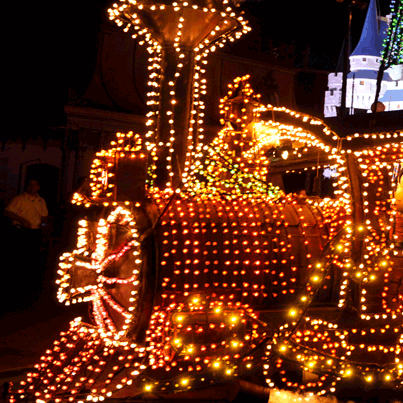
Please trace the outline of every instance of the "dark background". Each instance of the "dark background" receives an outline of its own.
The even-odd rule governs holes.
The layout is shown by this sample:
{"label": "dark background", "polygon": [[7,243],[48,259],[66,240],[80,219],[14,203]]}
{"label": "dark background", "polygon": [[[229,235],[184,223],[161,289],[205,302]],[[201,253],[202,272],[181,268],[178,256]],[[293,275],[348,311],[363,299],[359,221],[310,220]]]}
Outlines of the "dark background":
{"label": "dark background", "polygon": [[[74,89],[78,97],[83,94],[89,83],[94,69],[97,49],[97,38],[103,19],[107,20],[107,8],[114,2],[103,0],[70,0],[72,1],[14,2],[5,13],[11,22],[8,26],[9,37],[4,40],[8,50],[5,62],[7,73],[3,76],[7,108],[6,121],[11,121],[12,125],[11,130],[40,130],[63,123],[63,106],[68,100],[69,88]],[[245,18],[250,21],[252,31],[230,46],[223,50],[227,53],[287,67],[293,67],[332,71],[336,67],[342,46],[345,31],[347,14],[346,7],[347,1],[340,3],[335,0],[286,1],[258,0],[245,0],[241,6]],[[353,47],[357,44],[367,11],[354,11],[352,43]],[[390,0],[378,0],[382,16],[390,12]]]}

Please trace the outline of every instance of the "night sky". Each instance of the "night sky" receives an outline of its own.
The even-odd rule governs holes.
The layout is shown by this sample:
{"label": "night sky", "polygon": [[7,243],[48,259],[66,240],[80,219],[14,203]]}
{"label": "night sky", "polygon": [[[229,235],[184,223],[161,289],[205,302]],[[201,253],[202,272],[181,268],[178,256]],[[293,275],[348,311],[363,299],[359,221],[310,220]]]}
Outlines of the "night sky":
{"label": "night sky", "polygon": [[[69,1],[25,2],[23,10],[18,10],[18,3],[13,3],[13,13],[18,16],[10,31],[11,40],[6,41],[10,47],[5,79],[6,97],[8,101],[7,113],[19,121],[16,130],[40,130],[63,123],[63,105],[68,101],[68,88],[74,88],[79,96],[84,92],[89,83],[95,66],[97,37],[102,21],[106,17],[107,9],[113,2],[104,0],[73,0]],[[288,67],[303,67],[309,46],[309,60],[307,68],[332,71],[336,66],[342,45],[346,23],[346,3],[340,3],[334,0],[286,1],[256,0],[246,0],[241,6],[253,29],[248,35],[224,50],[228,53]],[[353,46],[357,43],[366,12],[356,11],[353,18]],[[382,15],[388,14],[390,0],[378,0]]]}
{"label": "night sky", "polygon": [[[334,70],[341,50],[347,23],[347,1],[341,2],[334,0],[286,1],[252,0],[247,0],[242,7],[245,11],[246,18],[250,21],[254,31],[240,41],[252,46],[241,46],[248,51],[244,53],[245,57],[257,58],[264,61],[270,60],[269,47],[271,41],[275,46],[295,44],[295,53],[294,67],[301,67],[303,54],[308,44],[310,48],[310,58],[308,66],[310,69],[323,70]],[[366,14],[366,10],[354,9],[352,24],[352,43],[353,49],[358,41]],[[381,16],[390,13],[390,0],[378,0]],[[361,0],[360,3],[366,3],[370,0]],[[256,45],[261,41],[261,49]],[[256,51],[251,50],[255,43]],[[293,67],[291,63],[287,67]]]}

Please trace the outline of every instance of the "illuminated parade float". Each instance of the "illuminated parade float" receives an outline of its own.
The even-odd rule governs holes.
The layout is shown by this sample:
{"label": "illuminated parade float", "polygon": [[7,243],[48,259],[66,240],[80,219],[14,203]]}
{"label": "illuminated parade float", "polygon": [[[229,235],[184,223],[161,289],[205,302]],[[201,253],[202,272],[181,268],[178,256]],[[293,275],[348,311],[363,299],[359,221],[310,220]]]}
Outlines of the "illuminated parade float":
{"label": "illuminated parade float", "polygon": [[[248,76],[236,78],[221,102],[222,130],[209,142],[203,134],[203,96],[209,93],[203,70],[208,54],[250,30],[230,0],[148,1],[123,0],[109,9],[110,19],[145,43],[149,52],[147,134],[118,133],[108,148],[97,153],[90,172],[91,192],[76,193],[71,202],[87,206],[89,219],[80,221],[75,250],[61,255],[57,281],[59,301],[67,305],[90,303],[92,324],[77,318],[43,356],[24,382],[13,387],[12,402],[30,399],[39,402],[74,402],[115,400],[176,399],[233,400],[240,390],[255,396],[276,402],[277,388],[306,393],[305,402],[318,395],[335,394],[342,388],[352,386],[396,390],[403,389],[403,331],[402,327],[403,221],[395,197],[403,162],[403,131],[343,135],[334,131],[323,121],[299,112],[263,104],[250,86]],[[275,185],[282,176],[296,172],[314,173],[313,195],[286,193]],[[333,188],[329,197],[321,197],[319,171],[329,171]]]}

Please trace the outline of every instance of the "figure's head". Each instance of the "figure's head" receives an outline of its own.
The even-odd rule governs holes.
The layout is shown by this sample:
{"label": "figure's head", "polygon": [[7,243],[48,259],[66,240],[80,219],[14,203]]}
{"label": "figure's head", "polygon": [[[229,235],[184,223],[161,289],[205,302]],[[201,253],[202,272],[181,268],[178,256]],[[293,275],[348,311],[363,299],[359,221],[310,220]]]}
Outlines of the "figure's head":
{"label": "figure's head", "polygon": [[31,179],[28,183],[26,188],[26,192],[31,195],[37,195],[40,188],[39,182],[37,180]]}

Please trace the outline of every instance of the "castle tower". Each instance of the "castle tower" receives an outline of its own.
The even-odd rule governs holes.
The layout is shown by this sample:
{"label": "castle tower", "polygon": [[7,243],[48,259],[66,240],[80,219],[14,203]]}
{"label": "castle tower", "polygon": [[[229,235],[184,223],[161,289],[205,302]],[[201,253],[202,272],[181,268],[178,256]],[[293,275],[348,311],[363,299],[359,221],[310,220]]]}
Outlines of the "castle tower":
{"label": "castle tower", "polygon": [[[356,47],[350,56],[350,71],[347,80],[346,106],[349,110],[350,114],[365,113],[371,112],[371,107],[375,99],[377,76],[382,56],[383,45],[384,41],[387,37],[387,33],[390,17],[378,17],[376,0],[371,0],[368,9],[360,39]],[[403,88],[402,73],[401,69],[395,67],[385,71],[383,76],[379,101],[383,103],[386,111],[403,109]],[[332,117],[337,115],[337,107],[341,105],[342,72],[329,74],[328,83],[329,90],[325,94],[325,102],[324,113],[325,117]]]}

